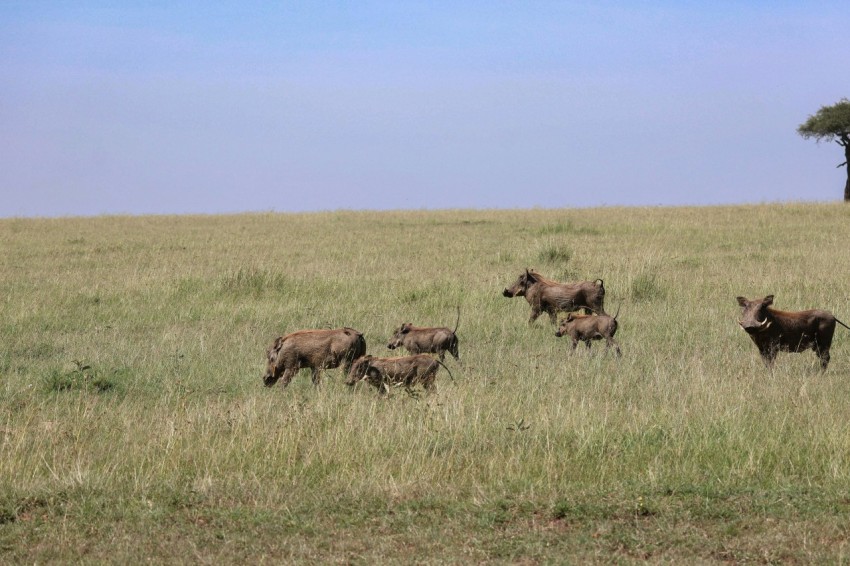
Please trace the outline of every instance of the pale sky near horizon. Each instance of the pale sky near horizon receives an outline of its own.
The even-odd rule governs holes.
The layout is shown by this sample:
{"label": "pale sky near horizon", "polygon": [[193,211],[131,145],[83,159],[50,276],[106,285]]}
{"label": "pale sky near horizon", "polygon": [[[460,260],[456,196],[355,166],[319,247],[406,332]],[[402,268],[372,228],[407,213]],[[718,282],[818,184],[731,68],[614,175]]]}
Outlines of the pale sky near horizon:
{"label": "pale sky near horizon", "polygon": [[850,17],[846,2],[737,1],[327,2],[49,2],[8,0],[0,4],[0,217],[386,209],[501,208],[678,205],[841,200],[846,175],[840,146],[801,139],[795,128],[821,107],[850,96],[850,50],[845,46]]}

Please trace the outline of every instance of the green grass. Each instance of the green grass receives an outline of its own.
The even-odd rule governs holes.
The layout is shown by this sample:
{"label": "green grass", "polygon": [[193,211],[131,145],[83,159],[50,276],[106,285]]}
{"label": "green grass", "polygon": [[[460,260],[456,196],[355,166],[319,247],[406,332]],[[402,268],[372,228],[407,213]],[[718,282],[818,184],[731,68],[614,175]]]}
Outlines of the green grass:
{"label": "green grass", "polygon": [[[839,204],[738,207],[225,215],[221,216],[0,220],[0,562],[304,562],[321,563],[782,562],[847,562],[850,538],[849,331],[837,328],[830,370],[820,375],[814,354],[780,355],[772,374],[764,368],[751,342],[738,327],[736,297],[775,294],[777,309],[825,308],[849,320],[850,208]],[[385,400],[368,387],[346,388],[340,370],[326,370],[322,386],[314,389],[305,370],[285,389],[261,384],[265,350],[276,336],[296,329],[351,326],[364,333],[370,354],[395,355],[384,344],[400,322],[452,326],[460,304],[460,363],[448,358],[455,382],[441,369],[437,394],[410,396],[396,389]],[[621,306],[618,335],[624,357],[605,356],[599,343],[570,355],[568,341],[556,338],[546,316],[529,327],[527,302],[500,294],[527,267],[560,279],[605,279],[607,310]]]}

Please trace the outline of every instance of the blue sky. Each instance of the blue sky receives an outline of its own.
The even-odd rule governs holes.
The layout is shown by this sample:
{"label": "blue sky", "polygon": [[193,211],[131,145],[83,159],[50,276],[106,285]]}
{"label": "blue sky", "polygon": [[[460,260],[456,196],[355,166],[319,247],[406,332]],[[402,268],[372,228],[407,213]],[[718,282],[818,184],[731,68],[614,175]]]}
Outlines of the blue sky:
{"label": "blue sky", "polygon": [[362,209],[502,208],[673,205],[840,200],[846,178],[840,146],[800,139],[795,128],[819,108],[850,95],[850,50],[845,45],[850,16],[845,2],[728,1],[562,2],[180,2],[49,2],[8,0],[0,4],[0,217]]}

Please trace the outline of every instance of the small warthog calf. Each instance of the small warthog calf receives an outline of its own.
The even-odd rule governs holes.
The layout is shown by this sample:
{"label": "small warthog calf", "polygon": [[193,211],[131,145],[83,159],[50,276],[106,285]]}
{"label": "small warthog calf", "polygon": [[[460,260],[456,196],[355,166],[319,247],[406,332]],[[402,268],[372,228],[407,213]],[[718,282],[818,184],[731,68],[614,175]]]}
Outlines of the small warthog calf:
{"label": "small warthog calf", "polygon": [[606,314],[594,315],[587,315],[570,313],[561,323],[555,334],[556,337],[569,336],[572,340],[572,350],[576,349],[579,341],[584,342],[587,348],[591,348],[591,340],[606,339],[606,352],[613,346],[617,355],[621,356],[621,350],[618,343],[613,338],[618,328],[617,316],[619,312],[619,307],[617,313],[612,317]]}
{"label": "small warthog calf", "polygon": [[817,309],[791,312],[776,310],[768,307],[773,304],[774,295],[770,295],[760,299],[750,300],[740,295],[736,300],[743,310],[739,324],[756,345],[763,360],[767,367],[771,368],[779,351],[799,353],[810,349],[814,351],[820,360],[822,371],[826,370],[830,360],[830,349],[836,323],[840,324],[846,328],[850,327],[837,319],[829,311]]}
{"label": "small warthog calf", "polygon": [[503,290],[503,296],[508,297],[524,296],[531,307],[531,313],[528,323],[532,323],[544,312],[548,314],[552,324],[557,324],[557,312],[568,312],[583,309],[588,313],[593,312],[604,314],[604,306],[605,289],[603,280],[583,281],[570,284],[558,282],[547,278],[532,270],[526,269],[510,287]]}
{"label": "small warthog calf", "polygon": [[361,381],[366,381],[378,389],[381,394],[387,393],[390,386],[401,385],[409,390],[416,385],[421,383],[426,390],[432,390],[435,386],[436,374],[441,365],[452,376],[447,367],[437,359],[425,354],[419,354],[401,357],[383,358],[369,355],[361,357],[352,363],[346,384],[352,386]]}
{"label": "small warthog calf", "polygon": [[441,361],[444,361],[446,352],[450,352],[455,359],[459,359],[457,330],[460,316],[460,308],[458,307],[457,319],[454,331],[446,327],[418,327],[410,323],[403,323],[394,333],[386,347],[392,350],[403,346],[411,354],[433,353],[438,354]]}
{"label": "small warthog calf", "polygon": [[353,360],[366,354],[366,344],[363,335],[354,329],[346,328],[336,329],[302,330],[277,338],[267,352],[267,368],[262,380],[267,387],[272,387],[280,378],[284,387],[288,385],[296,373],[302,368],[311,368],[313,385],[319,385],[322,369],[337,368],[344,363],[346,374],[350,369]]}

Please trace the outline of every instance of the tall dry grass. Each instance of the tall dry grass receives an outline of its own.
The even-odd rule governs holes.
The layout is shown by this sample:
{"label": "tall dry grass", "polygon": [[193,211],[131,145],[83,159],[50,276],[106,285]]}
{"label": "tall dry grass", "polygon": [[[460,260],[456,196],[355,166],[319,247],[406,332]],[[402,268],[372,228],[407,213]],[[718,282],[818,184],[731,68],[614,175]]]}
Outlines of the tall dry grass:
{"label": "tall dry grass", "polygon": [[[607,497],[611,505],[643,512],[653,494],[822,494],[815,506],[839,505],[850,476],[849,394],[850,333],[838,328],[829,372],[819,374],[814,354],[782,355],[770,373],[737,323],[736,297],[775,294],[780,309],[827,308],[849,324],[850,209],[839,205],[769,205],[748,207],[283,214],[223,216],[0,220],[0,407],[0,546],[10,560],[100,559],[109,548],[125,557],[167,556],[155,540],[169,522],[178,524],[179,540],[205,540],[196,516],[202,509],[224,534],[244,533],[240,554],[213,538],[204,543],[232,561],[252,557],[249,532],[269,556],[338,560],[355,543],[330,542],[322,527],[362,526],[405,505],[448,516],[449,526],[473,534],[523,502],[593,518],[589,503]],[[461,364],[449,360],[455,381],[439,373],[437,394],[410,396],[399,390],[383,400],[367,387],[346,388],[339,369],[327,371],[320,389],[300,374],[288,389],[261,387],[265,349],[278,334],[302,328],[352,326],[365,334],[370,353],[389,356],[385,341],[400,322],[452,326],[459,304]],[[622,358],[602,355],[602,345],[572,354],[544,317],[529,327],[527,303],[500,294],[528,266],[561,280],[604,278],[609,311],[620,305]],[[296,547],[280,550],[272,520]],[[87,525],[105,537],[105,543],[85,542]],[[47,532],[65,528],[57,546],[46,542]],[[378,536],[372,541],[382,553],[394,554]],[[472,525],[460,518],[465,514],[486,518]],[[414,538],[424,556],[431,544]]]}

